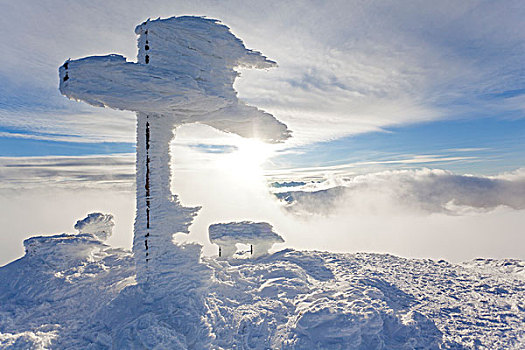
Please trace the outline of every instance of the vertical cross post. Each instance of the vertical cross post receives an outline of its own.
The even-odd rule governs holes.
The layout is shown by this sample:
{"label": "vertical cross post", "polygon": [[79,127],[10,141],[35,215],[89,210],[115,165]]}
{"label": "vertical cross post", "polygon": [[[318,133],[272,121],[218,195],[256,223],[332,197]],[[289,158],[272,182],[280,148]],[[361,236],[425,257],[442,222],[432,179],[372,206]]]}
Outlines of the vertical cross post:
{"label": "vertical cross post", "polygon": [[137,62],[131,62],[121,55],[94,56],[66,61],[59,69],[61,93],[71,99],[82,101],[94,106],[133,111],[137,114],[137,140],[136,175],[137,206],[134,230],[133,250],[137,268],[137,278],[139,282],[146,281],[155,273],[163,274],[163,269],[170,269],[167,262],[173,249],[172,234],[180,232],[189,234],[189,228],[200,207],[183,207],[170,189],[170,144],[177,126],[187,123],[202,123],[227,132],[231,132],[247,137],[259,137],[269,142],[279,142],[289,137],[290,133],[286,126],[269,114],[247,105],[238,100],[232,85],[238,75],[234,67],[269,68],[277,65],[258,52],[246,49],[241,40],[234,36],[227,27],[215,20],[199,17],[184,16],[145,22],[135,28],[135,33],[139,35]]}

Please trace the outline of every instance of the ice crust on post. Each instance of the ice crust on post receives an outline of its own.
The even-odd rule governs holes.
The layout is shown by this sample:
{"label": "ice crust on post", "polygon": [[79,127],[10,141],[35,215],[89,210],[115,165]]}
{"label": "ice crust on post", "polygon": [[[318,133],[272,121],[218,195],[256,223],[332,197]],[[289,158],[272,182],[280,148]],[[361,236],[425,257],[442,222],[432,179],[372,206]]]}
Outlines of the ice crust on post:
{"label": "ice crust on post", "polygon": [[281,243],[285,241],[281,236],[273,231],[273,227],[269,223],[263,222],[258,222],[245,221],[241,222],[235,222],[214,224],[209,226],[209,238],[212,243],[217,244],[220,248],[222,257],[232,257],[236,251],[236,244],[239,243],[252,245],[253,253],[253,257],[257,257],[268,254],[268,250],[276,243]]}
{"label": "ice crust on post", "polygon": [[59,69],[61,93],[71,99],[85,102],[94,106],[162,115],[176,124],[189,123],[201,123],[245,137],[256,137],[267,142],[281,142],[291,136],[286,126],[270,114],[239,101],[233,84],[238,74],[236,67],[265,69],[277,66],[275,62],[268,59],[259,52],[247,49],[241,40],[233,35],[226,26],[216,20],[199,17],[185,16],[147,21],[136,27],[135,31],[139,36],[137,62],[130,62],[120,55],[93,56],[76,60],[68,60]]}
{"label": "ice crust on post", "polygon": [[170,156],[169,145],[174,136],[174,130],[184,123],[202,123],[226,132],[234,133],[244,137],[256,137],[267,142],[282,142],[290,136],[290,132],[285,125],[269,114],[238,100],[233,84],[238,74],[235,67],[258,68],[269,68],[277,65],[258,52],[246,48],[241,40],[233,35],[227,27],[216,20],[199,17],[184,16],[147,21],[136,27],[135,32],[139,35],[138,44],[139,49],[137,62],[131,62],[119,55],[94,56],[75,60],[68,60],[59,69],[61,93],[71,99],[85,102],[94,106],[133,111],[137,112],[137,155],[136,162],[137,210],[135,224],[133,250],[137,265],[137,278],[141,283],[151,279],[155,276],[173,271],[173,265],[178,259],[173,258],[172,234],[180,232],[187,233],[200,207],[183,207],[170,189]]}

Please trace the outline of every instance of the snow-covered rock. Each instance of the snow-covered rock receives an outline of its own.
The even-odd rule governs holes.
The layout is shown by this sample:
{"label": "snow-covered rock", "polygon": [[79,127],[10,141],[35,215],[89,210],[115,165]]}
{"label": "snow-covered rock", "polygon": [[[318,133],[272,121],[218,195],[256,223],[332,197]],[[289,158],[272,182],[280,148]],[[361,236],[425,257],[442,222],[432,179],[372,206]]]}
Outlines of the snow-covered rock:
{"label": "snow-covered rock", "polygon": [[48,236],[38,236],[27,239],[23,242],[25,248],[26,256],[36,261],[38,259],[52,266],[63,266],[74,265],[90,258],[94,252],[109,247],[104,244],[97,238],[90,234],[81,234],[75,235],[63,233],[63,234]]}
{"label": "snow-covered rock", "polygon": [[112,234],[112,230],[114,226],[114,219],[113,215],[109,214],[95,213],[89,213],[86,218],[77,221],[74,228],[78,230],[80,234],[91,234],[100,240],[104,241],[108,239]]}
{"label": "snow-covered rock", "polygon": [[46,236],[37,236],[27,239],[23,242],[27,259],[57,267],[66,267],[72,265],[76,265],[86,261],[91,261],[95,255],[102,251],[110,249],[110,247],[102,242],[111,236],[114,224],[113,219],[113,215],[109,214],[95,213],[91,213],[86,218],[77,221],[74,227],[80,232],[77,234],[69,234],[65,233],[56,235]]}
{"label": "snow-covered rock", "polygon": [[276,243],[281,243],[285,241],[281,236],[273,231],[273,227],[269,223],[263,222],[257,222],[245,221],[241,222],[219,223],[209,226],[209,236],[210,242],[218,245],[220,250],[221,257],[232,257],[236,251],[236,243],[248,244],[252,246],[252,256],[257,257],[268,254],[268,250]]}
{"label": "snow-covered rock", "polygon": [[132,256],[130,252],[109,247],[90,234],[62,235],[33,237],[25,241],[26,252],[25,256],[5,266],[0,268],[0,349],[52,349],[93,348],[89,337],[99,338],[102,343],[107,336],[103,334],[97,335],[97,330],[87,332],[86,328],[95,327],[99,322],[95,317],[96,313],[128,286],[135,284],[135,270]]}

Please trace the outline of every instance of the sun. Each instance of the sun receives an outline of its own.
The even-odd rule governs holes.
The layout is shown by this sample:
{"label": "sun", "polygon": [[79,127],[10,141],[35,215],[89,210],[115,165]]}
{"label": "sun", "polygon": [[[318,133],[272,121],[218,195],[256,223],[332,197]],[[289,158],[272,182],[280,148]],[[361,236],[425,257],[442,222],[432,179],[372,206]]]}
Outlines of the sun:
{"label": "sun", "polygon": [[262,165],[274,154],[275,150],[274,145],[268,144],[255,139],[239,139],[236,144],[237,150],[229,154],[223,162],[223,167],[237,176],[247,179],[250,178],[258,178],[263,176],[263,170]]}

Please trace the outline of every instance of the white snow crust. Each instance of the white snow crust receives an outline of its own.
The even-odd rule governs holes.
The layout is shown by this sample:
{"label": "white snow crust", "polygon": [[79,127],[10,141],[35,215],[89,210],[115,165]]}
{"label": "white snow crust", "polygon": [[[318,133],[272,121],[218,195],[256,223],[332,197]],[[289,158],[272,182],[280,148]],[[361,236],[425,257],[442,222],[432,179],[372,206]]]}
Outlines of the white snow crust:
{"label": "white snow crust", "polygon": [[286,250],[260,258],[220,260],[200,257],[200,245],[176,245],[173,249],[174,269],[157,278],[155,284],[136,284],[134,263],[130,252],[111,248],[89,235],[60,235],[26,240],[27,253],[24,257],[0,268],[0,348],[7,349],[358,349],[522,349],[525,343],[525,281],[513,272],[523,271],[523,261],[476,260],[459,266],[442,261],[408,259],[379,254],[342,254]]}
{"label": "white snow crust", "polygon": [[276,243],[281,243],[285,240],[279,235],[273,231],[273,227],[269,223],[263,222],[258,222],[245,221],[241,222],[237,222],[213,224],[209,226],[209,236],[210,242],[218,245],[221,249],[221,257],[232,257],[236,250],[235,244],[240,243],[252,245],[253,257],[258,257],[267,254],[269,249]]}

